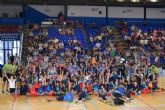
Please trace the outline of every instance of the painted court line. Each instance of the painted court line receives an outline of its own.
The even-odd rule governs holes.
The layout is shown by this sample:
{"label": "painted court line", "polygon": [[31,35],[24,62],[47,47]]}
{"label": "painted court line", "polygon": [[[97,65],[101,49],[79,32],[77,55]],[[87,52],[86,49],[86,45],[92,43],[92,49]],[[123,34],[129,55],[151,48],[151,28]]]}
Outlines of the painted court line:
{"label": "painted court line", "polygon": [[91,98],[92,99],[88,101],[97,109],[94,110],[99,110],[99,108],[95,101]]}
{"label": "painted court line", "polygon": [[156,108],[155,108],[149,104],[148,104],[139,98],[137,97],[136,99],[140,101],[147,106],[154,110],[156,110]]}
{"label": "painted court line", "polygon": [[84,106],[85,110],[89,110],[85,103],[83,101],[82,103]]}
{"label": "painted court line", "polygon": [[[125,105],[128,107],[134,108],[135,107],[146,107],[148,105]],[[165,104],[161,104],[155,105],[157,104],[153,105],[150,106],[154,107],[165,107]]]}
{"label": "painted court line", "polygon": [[29,107],[30,106],[29,103],[29,96],[26,96],[26,110],[30,110]]}
{"label": "painted court line", "polygon": [[67,110],[69,110],[70,104],[69,102],[66,109]]}
{"label": "painted court line", "polygon": [[17,97],[15,94],[13,97],[13,100],[11,110],[15,110],[14,109]]}

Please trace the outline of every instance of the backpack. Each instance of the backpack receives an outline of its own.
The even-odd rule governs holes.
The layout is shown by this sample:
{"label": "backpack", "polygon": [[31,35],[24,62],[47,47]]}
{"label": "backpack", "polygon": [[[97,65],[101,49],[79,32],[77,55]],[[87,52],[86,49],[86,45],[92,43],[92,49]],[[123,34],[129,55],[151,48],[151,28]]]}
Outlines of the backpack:
{"label": "backpack", "polygon": [[117,105],[123,105],[124,104],[124,100],[123,100],[116,98],[118,99],[114,99],[114,104]]}

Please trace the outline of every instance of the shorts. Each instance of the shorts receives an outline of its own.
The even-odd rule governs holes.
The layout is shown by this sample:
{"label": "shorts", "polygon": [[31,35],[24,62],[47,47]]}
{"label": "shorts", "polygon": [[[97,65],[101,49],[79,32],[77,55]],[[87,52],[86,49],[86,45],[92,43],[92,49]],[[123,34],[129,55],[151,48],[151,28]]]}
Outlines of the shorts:
{"label": "shorts", "polygon": [[82,91],[79,96],[78,100],[83,100],[81,99],[86,98],[87,95],[86,94],[84,91]]}
{"label": "shorts", "polygon": [[15,93],[15,88],[10,88],[10,93]]}
{"label": "shorts", "polygon": [[[10,79],[11,75],[12,74],[8,73],[6,74],[9,79]],[[4,81],[8,80],[7,79],[4,75],[3,80]]]}
{"label": "shorts", "polygon": [[63,95],[56,98],[58,101],[63,101],[64,100],[64,96]]}

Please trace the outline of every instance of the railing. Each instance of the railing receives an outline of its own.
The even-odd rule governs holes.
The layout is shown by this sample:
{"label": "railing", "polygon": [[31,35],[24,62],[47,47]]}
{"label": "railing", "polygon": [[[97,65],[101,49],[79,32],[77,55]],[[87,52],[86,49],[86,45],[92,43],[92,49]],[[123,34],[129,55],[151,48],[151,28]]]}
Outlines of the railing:
{"label": "railing", "polygon": [[21,33],[21,37],[20,44],[20,51],[19,56],[21,62],[22,53],[23,45],[23,39],[24,35],[25,34]]}

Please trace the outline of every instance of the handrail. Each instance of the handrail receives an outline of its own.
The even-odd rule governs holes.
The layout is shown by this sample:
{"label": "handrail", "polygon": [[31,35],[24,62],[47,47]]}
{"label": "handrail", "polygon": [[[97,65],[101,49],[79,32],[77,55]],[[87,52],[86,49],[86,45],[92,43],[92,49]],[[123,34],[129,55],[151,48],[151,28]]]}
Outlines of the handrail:
{"label": "handrail", "polygon": [[21,33],[21,37],[20,46],[20,51],[19,56],[21,62],[22,54],[23,43],[23,39],[24,35],[25,34]]}

